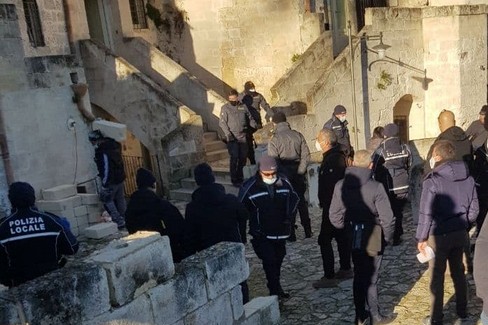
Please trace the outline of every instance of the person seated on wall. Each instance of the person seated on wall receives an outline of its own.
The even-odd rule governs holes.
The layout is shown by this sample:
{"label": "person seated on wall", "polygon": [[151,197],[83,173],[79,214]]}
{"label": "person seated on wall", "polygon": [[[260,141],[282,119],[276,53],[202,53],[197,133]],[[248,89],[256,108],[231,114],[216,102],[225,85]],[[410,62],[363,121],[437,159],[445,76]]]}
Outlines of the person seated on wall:
{"label": "person seated on wall", "polygon": [[13,212],[7,217],[0,220],[0,283],[9,287],[14,287],[62,267],[67,263],[63,255],[73,255],[78,251],[79,245],[75,237],[71,232],[68,220],[50,213],[39,211],[35,205],[35,191],[30,184],[23,182],[13,182],[9,188],[8,196]]}
{"label": "person seated on wall", "polygon": [[183,252],[182,243],[184,227],[184,220],[178,209],[168,201],[163,199],[156,194],[156,179],[150,170],[143,168],[138,168],[136,175],[136,183],[138,188],[131,196],[125,214],[125,224],[130,235],[138,231],[154,231],[158,232],[163,236],[168,236],[170,241],[171,248],[174,262],[180,262],[184,256]]}

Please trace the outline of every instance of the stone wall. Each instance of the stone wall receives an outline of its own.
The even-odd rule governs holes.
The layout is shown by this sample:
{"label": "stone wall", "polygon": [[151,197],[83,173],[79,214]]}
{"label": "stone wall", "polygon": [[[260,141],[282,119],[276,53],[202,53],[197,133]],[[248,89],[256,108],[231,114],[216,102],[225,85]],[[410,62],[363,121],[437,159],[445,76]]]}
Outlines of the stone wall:
{"label": "stone wall", "polygon": [[[17,4],[23,5],[20,1],[9,1],[10,5],[1,0],[0,9],[2,13],[0,20],[0,43],[0,106],[4,123],[14,180],[31,182],[39,196],[41,189],[61,184],[75,184],[87,181],[95,176],[95,165],[93,161],[93,149],[87,138],[88,128],[72,97],[70,73],[76,72],[80,83],[85,81],[84,72],[72,56],[67,55],[64,47],[54,47],[49,49],[50,56],[24,57],[24,37],[20,30],[25,24]],[[7,185],[2,165],[0,180],[0,214],[4,214],[9,209],[6,197]],[[71,117],[75,122],[74,130],[68,130],[67,122]],[[83,99],[88,108],[89,97],[85,95]],[[60,36],[53,32],[53,39]],[[59,1],[53,1],[54,6]]]}
{"label": "stone wall", "polygon": [[70,262],[65,268],[50,273],[11,290],[0,292],[0,323],[6,325],[20,323],[19,313],[23,313],[27,322],[34,324],[80,324],[91,325],[123,323],[130,324],[276,324],[280,321],[277,296],[256,298],[243,306],[240,285],[249,275],[249,267],[245,258],[243,245],[234,243],[221,243],[184,260],[175,267],[172,260],[168,237],[162,237],[157,233],[140,232],[115,241],[83,260]]}

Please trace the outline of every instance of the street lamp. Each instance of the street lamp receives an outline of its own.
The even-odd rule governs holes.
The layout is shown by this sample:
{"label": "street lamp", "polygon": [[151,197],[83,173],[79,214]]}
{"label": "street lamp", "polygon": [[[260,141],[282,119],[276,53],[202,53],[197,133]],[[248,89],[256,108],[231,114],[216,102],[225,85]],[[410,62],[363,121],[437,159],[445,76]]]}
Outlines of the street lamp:
{"label": "street lamp", "polygon": [[353,36],[351,29],[351,23],[349,20],[347,26],[348,30],[349,48],[350,61],[351,79],[352,95],[353,117],[353,126],[354,144],[354,148],[358,149],[358,134],[359,132],[357,118],[356,89],[355,85],[354,62],[354,51],[352,43],[353,39],[366,40],[380,40],[380,44],[379,44],[368,50],[378,54],[380,60],[384,58],[386,50],[392,46],[384,44],[382,40],[383,36],[382,32],[377,35],[369,35]]}
{"label": "street lamp", "polygon": [[380,40],[379,44],[369,49],[366,45],[366,50],[378,54],[378,59],[371,62],[368,66],[368,71],[371,71],[371,66],[377,62],[383,62],[395,64],[406,69],[422,74],[423,78],[413,77],[412,78],[422,83],[422,89],[426,91],[428,88],[429,83],[433,81],[433,79],[427,77],[427,69],[420,69],[403,62],[399,58],[398,60],[388,56],[384,53],[392,46],[387,45],[383,43],[383,33],[381,32],[377,35],[368,35],[364,34],[359,36],[352,35],[351,26],[351,22],[348,21],[347,29],[348,27],[349,50],[350,59],[351,81],[352,93],[353,119],[354,146],[358,149],[358,137],[359,129],[358,131],[356,93],[354,69],[354,58],[353,39],[366,40],[364,41],[373,40]]}

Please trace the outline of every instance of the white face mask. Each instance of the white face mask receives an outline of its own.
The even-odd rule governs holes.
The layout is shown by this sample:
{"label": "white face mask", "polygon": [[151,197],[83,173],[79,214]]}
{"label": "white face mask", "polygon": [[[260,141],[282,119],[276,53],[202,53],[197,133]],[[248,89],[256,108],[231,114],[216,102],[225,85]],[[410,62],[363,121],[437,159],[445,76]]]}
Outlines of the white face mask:
{"label": "white face mask", "polygon": [[322,148],[319,142],[316,140],[315,143],[315,147],[317,150],[318,151],[322,151]]}
{"label": "white face mask", "polygon": [[274,184],[277,180],[277,177],[269,178],[264,178],[263,176],[263,182],[266,184],[270,185]]}
{"label": "white face mask", "polygon": [[433,157],[431,157],[429,161],[430,168],[433,169],[434,169],[436,161],[435,161]]}
{"label": "white face mask", "polygon": [[346,116],[341,116],[337,118],[341,121],[339,122],[343,122],[342,123],[346,120]]}

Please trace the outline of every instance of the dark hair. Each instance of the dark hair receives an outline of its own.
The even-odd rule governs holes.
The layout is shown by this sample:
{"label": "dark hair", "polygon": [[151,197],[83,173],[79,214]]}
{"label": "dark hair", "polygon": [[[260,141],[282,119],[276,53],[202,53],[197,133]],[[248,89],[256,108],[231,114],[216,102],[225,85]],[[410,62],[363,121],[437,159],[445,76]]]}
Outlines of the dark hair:
{"label": "dark hair", "polygon": [[228,96],[238,96],[239,94],[237,90],[235,89],[231,89],[228,94]]}
{"label": "dark hair", "polygon": [[456,152],[455,147],[451,141],[445,140],[439,140],[433,144],[432,153],[434,156],[434,152],[442,158],[441,160],[451,160],[455,158],[456,154]]}
{"label": "dark hair", "polygon": [[384,138],[384,127],[380,126],[379,126],[375,128],[374,127],[373,134],[373,138],[382,138],[380,139]]}
{"label": "dark hair", "polygon": [[244,85],[245,90],[247,91],[251,89],[255,89],[255,86],[253,82],[251,81],[247,81]]}
{"label": "dark hair", "polygon": [[272,117],[272,122],[277,124],[278,123],[285,122],[287,121],[286,116],[283,112],[279,111],[277,112],[275,112]]}

